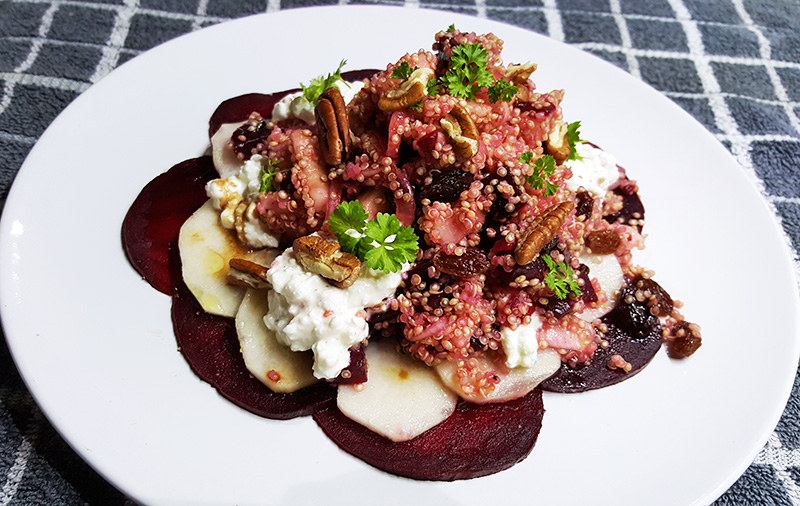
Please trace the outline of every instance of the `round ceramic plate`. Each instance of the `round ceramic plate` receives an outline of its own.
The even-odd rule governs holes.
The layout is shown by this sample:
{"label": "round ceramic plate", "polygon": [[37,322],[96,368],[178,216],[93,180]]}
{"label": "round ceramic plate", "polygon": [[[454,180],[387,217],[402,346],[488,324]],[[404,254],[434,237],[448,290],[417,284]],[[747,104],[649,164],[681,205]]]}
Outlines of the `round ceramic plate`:
{"label": "round ceramic plate", "polygon": [[[0,292],[3,324],[13,356],[30,390],[50,420],[79,454],[114,484],[141,503],[157,505],[280,504],[503,504],[522,499],[540,504],[659,504],[678,506],[710,503],[746,469],[776,424],[789,393],[798,359],[798,299],[790,256],[778,225],[748,176],[708,132],[669,100],[610,64],[542,36],[486,20],[420,9],[373,7],[338,7],[287,11],[237,20],[181,37],[131,60],[78,98],[47,130],[22,167],[5,206],[0,232]],[[237,408],[196,377],[177,350],[170,319],[170,301],[140,279],[126,261],[120,242],[120,225],[131,202],[148,181],[177,162],[207,150],[207,118],[221,100],[243,93],[279,91],[333,70],[343,57],[349,69],[382,67],[408,52],[430,48],[435,32],[454,23],[461,30],[493,32],[505,40],[504,61],[539,63],[534,79],[540,89],[567,89],[564,111],[568,121],[581,120],[583,136],[613,153],[639,184],[647,210],[648,247],[637,260],[655,270],[659,281],[685,304],[685,315],[703,326],[704,346],[689,360],[671,361],[663,352],[638,376],[617,386],[582,394],[544,396],[547,411],[537,447],[524,462],[490,477],[451,483],[419,482],[387,475],[340,451],[308,418],[282,422],[262,419]]]}

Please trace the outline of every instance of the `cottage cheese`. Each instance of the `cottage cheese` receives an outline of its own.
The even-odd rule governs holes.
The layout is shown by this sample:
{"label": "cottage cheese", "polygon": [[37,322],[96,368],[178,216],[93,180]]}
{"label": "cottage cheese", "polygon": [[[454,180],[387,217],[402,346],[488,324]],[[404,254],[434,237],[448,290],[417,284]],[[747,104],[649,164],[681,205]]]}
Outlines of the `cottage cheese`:
{"label": "cottage cheese", "polygon": [[526,325],[521,325],[515,329],[504,327],[501,331],[501,337],[506,357],[506,365],[512,369],[517,367],[532,368],[536,362],[539,346],[537,334],[542,325],[542,321],[538,315],[534,313],[531,317],[531,322]]}
{"label": "cottage cheese", "polygon": [[306,271],[295,259],[292,248],[289,248],[272,263],[267,275],[273,289],[268,292],[269,312],[264,318],[265,325],[276,333],[277,340],[294,351],[312,350],[314,354],[313,375],[318,378],[333,379],[350,363],[349,348],[368,338],[368,327],[365,308],[380,304],[384,299],[393,295],[401,280],[401,272],[385,273],[362,267],[360,278],[348,289],[334,287],[318,275]]}
{"label": "cottage cheese", "polygon": [[[225,229],[235,229],[235,223],[234,214],[237,206],[243,202],[250,204],[255,202],[258,197],[261,183],[262,155],[254,155],[245,162],[238,171],[226,178],[215,179],[207,183],[206,192],[216,210],[220,210],[220,222]],[[278,246],[278,239],[267,230],[256,214],[252,205],[244,215],[244,224],[243,228],[244,242],[249,246],[257,249]]]}
{"label": "cottage cheese", "polygon": [[[272,121],[276,122],[292,118],[299,119],[310,125],[315,124],[315,105],[306,100],[301,91],[287,95],[274,105],[272,113]],[[364,85],[363,81],[352,82],[348,83],[341,80],[334,83],[342,94],[345,104],[349,103],[356,94],[361,90]]]}
{"label": "cottage cheese", "polygon": [[600,149],[594,147],[587,143],[577,143],[575,147],[577,153],[582,159],[568,161],[564,164],[571,168],[573,175],[565,184],[568,190],[576,193],[581,187],[599,197],[604,197],[608,190],[619,178],[619,170],[617,166],[615,157]]}

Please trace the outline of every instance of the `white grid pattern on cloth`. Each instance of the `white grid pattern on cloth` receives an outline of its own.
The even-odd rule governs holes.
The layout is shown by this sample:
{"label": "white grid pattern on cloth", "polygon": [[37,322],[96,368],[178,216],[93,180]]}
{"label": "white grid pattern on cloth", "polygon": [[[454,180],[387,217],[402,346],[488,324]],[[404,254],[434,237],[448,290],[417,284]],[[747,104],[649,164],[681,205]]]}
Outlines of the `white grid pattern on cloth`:
{"label": "white grid pattern on cloth", "polygon": [[[620,0],[609,0],[609,12],[590,12],[594,16],[612,18],[619,31],[621,44],[598,42],[579,42],[571,44],[585,50],[603,51],[623,56],[629,72],[637,78],[642,78],[639,57],[690,61],[696,68],[702,87],[702,92],[685,92],[663,91],[668,97],[708,100],[718,130],[718,140],[729,143],[731,151],[778,215],[774,203],[786,203],[800,206],[800,196],[782,196],[769,194],[756,171],[751,155],[753,142],[800,142],[800,102],[792,101],[777,69],[800,70],[800,62],[773,60],[770,41],[753,19],[742,0],[730,0],[742,23],[757,38],[759,57],[707,55],[699,25],[726,26],[722,23],[694,20],[684,0],[668,0],[676,17],[669,17],[624,13]],[[145,14],[153,17],[191,22],[190,30],[196,30],[207,24],[223,21],[228,18],[208,15],[209,0],[199,0],[194,13],[169,12],[140,6],[140,0],[128,0],[116,5],[76,1],[13,0],[13,3],[43,4],[47,6],[42,15],[36,37],[9,37],[8,40],[31,43],[28,55],[10,72],[0,72],[0,78],[4,83],[0,97],[0,117],[13,102],[16,86],[30,85],[80,93],[118,66],[121,55],[134,56],[142,51],[124,47],[135,15]],[[83,80],[35,75],[29,72],[45,43],[58,45],[101,48],[102,55],[89,79]],[[76,7],[114,12],[114,24],[105,44],[56,40],[48,36],[55,15],[62,7]],[[742,132],[731,112],[727,99],[740,98],[781,108],[793,130],[791,134],[763,134]],[[741,65],[765,68],[776,98],[766,99],[722,91],[712,66],[716,63]],[[776,431],[755,460],[753,465],[769,467],[780,482],[793,506],[800,506],[800,487],[790,472],[800,467],[800,449],[784,447]],[[687,38],[689,52],[643,49],[633,47],[628,20],[640,20],[660,22],[678,22]],[[0,506],[10,504],[24,475],[41,423],[34,418],[29,424],[15,453],[15,461],[3,478],[0,494]],[[547,34],[556,40],[565,41],[563,12],[584,12],[559,10],[557,0],[543,0],[543,6],[499,6],[495,8],[514,12],[539,11],[545,16]],[[34,137],[4,132],[0,129],[0,142],[31,145],[38,139]],[[478,0],[464,7],[474,8],[478,17],[487,18],[492,7],[484,0]],[[266,0],[265,13],[282,9],[281,0]],[[417,8],[422,6],[419,0],[406,0],[402,2],[378,2]],[[424,7],[449,9],[456,5],[425,3]],[[0,404],[6,404],[9,393],[0,390]],[[347,0],[339,0],[339,4],[346,4]]]}

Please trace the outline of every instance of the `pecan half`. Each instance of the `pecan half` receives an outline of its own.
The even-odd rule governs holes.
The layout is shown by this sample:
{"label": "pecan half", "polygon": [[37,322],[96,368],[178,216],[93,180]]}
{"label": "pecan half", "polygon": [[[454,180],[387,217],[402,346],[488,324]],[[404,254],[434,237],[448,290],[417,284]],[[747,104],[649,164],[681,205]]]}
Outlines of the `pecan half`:
{"label": "pecan half", "polygon": [[360,276],[361,262],[352,254],[341,252],[339,244],[317,236],[306,236],[295,239],[293,246],[295,255],[299,263],[308,271],[319,275],[326,279],[335,286],[342,288],[349,288]]}
{"label": "pecan half", "polygon": [[525,85],[531,75],[537,68],[537,64],[529,62],[522,64],[509,64],[506,70],[505,77],[510,83],[517,85]]}
{"label": "pecan half", "polygon": [[258,289],[267,288],[271,286],[267,278],[268,267],[247,260],[236,258],[232,258],[229,262],[229,270],[227,276],[227,282],[232,285]]}
{"label": "pecan half", "polygon": [[529,102],[531,98],[530,88],[526,85],[531,75],[536,69],[538,65],[528,62],[526,63],[517,65],[515,64],[509,65],[506,70],[505,77],[509,82],[517,86],[518,88],[516,95],[517,100],[521,102]]}
{"label": "pecan half", "polygon": [[542,248],[554,238],[573,209],[575,205],[570,201],[565,201],[552,206],[538,216],[522,231],[515,248],[514,255],[516,262],[520,265],[524,265],[534,260],[539,254]]}
{"label": "pecan half", "polygon": [[384,112],[391,112],[407,108],[422,101],[427,94],[427,84],[434,76],[434,71],[426,68],[418,68],[404,81],[396,88],[388,92],[378,100],[378,108]]}
{"label": "pecan half", "polygon": [[568,126],[564,121],[558,120],[554,129],[543,144],[544,152],[552,156],[555,160],[557,165],[560,165],[570,157],[570,146],[567,138]]}
{"label": "pecan half", "polygon": [[477,154],[479,134],[475,124],[469,113],[463,105],[457,104],[445,117],[440,120],[440,124],[449,137],[453,145],[455,153],[462,158],[468,159]]}
{"label": "pecan half", "polygon": [[350,134],[349,119],[344,101],[340,91],[335,87],[330,87],[323,92],[317,102],[315,109],[315,114],[323,157],[329,165],[337,165],[350,156],[352,145]]}

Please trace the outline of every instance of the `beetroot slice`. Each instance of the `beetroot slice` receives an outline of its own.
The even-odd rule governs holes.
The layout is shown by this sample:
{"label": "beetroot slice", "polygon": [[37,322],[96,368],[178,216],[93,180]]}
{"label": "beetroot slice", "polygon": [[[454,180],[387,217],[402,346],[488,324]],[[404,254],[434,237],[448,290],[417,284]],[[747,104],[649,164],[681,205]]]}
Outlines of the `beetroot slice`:
{"label": "beetroot slice", "polygon": [[234,323],[232,319],[206,313],[183,283],[173,298],[172,311],[173,327],[179,347],[193,371],[202,379],[213,386],[221,395],[237,405],[257,415],[273,419],[286,419],[308,415],[335,403],[336,389],[323,382],[313,385],[292,393],[275,393],[250,375],[244,364]]}
{"label": "beetroot slice", "polygon": [[[271,94],[253,93],[241,95],[224,101],[216,108],[209,121],[209,137],[212,137],[222,124],[227,123],[246,121],[252,112],[258,112],[262,117],[271,117],[274,104],[287,95],[299,91],[299,87]],[[345,72],[341,74],[345,81],[358,81],[370,77],[379,71],[374,69],[365,69]]]}
{"label": "beetroot slice", "polygon": [[524,397],[504,403],[479,405],[460,401],[451,417],[416,438],[405,442],[395,443],[351,420],[334,407],[317,412],[312,416],[324,433],[343,450],[377,468],[399,476],[422,480],[450,481],[484,476],[510,468],[527,457],[534,446],[541,428],[544,411],[541,389],[537,388]]}
{"label": "beetroot slice", "polygon": [[177,246],[177,238],[182,225],[207,199],[205,188],[206,182],[218,176],[213,164],[211,157],[206,156],[184,161],[174,166],[168,171],[158,176],[144,187],[129,209],[122,226],[122,238],[123,248],[132,266],[148,283],[161,292],[170,295],[174,292],[178,279],[171,274],[169,262],[170,251]]}
{"label": "beetroot slice", "polygon": [[[659,325],[652,327],[640,338],[634,338],[607,321],[607,317],[602,319],[608,326],[608,331],[603,338],[610,344],[607,349],[598,348],[590,363],[573,368],[563,363],[557,373],[543,382],[541,387],[546,391],[565,393],[576,393],[601,388],[615,384],[630,378],[639,372],[649,363],[659,350],[662,344],[661,329]],[[607,364],[614,354],[619,354],[632,365],[631,371],[627,372],[617,369],[610,369]]]}

